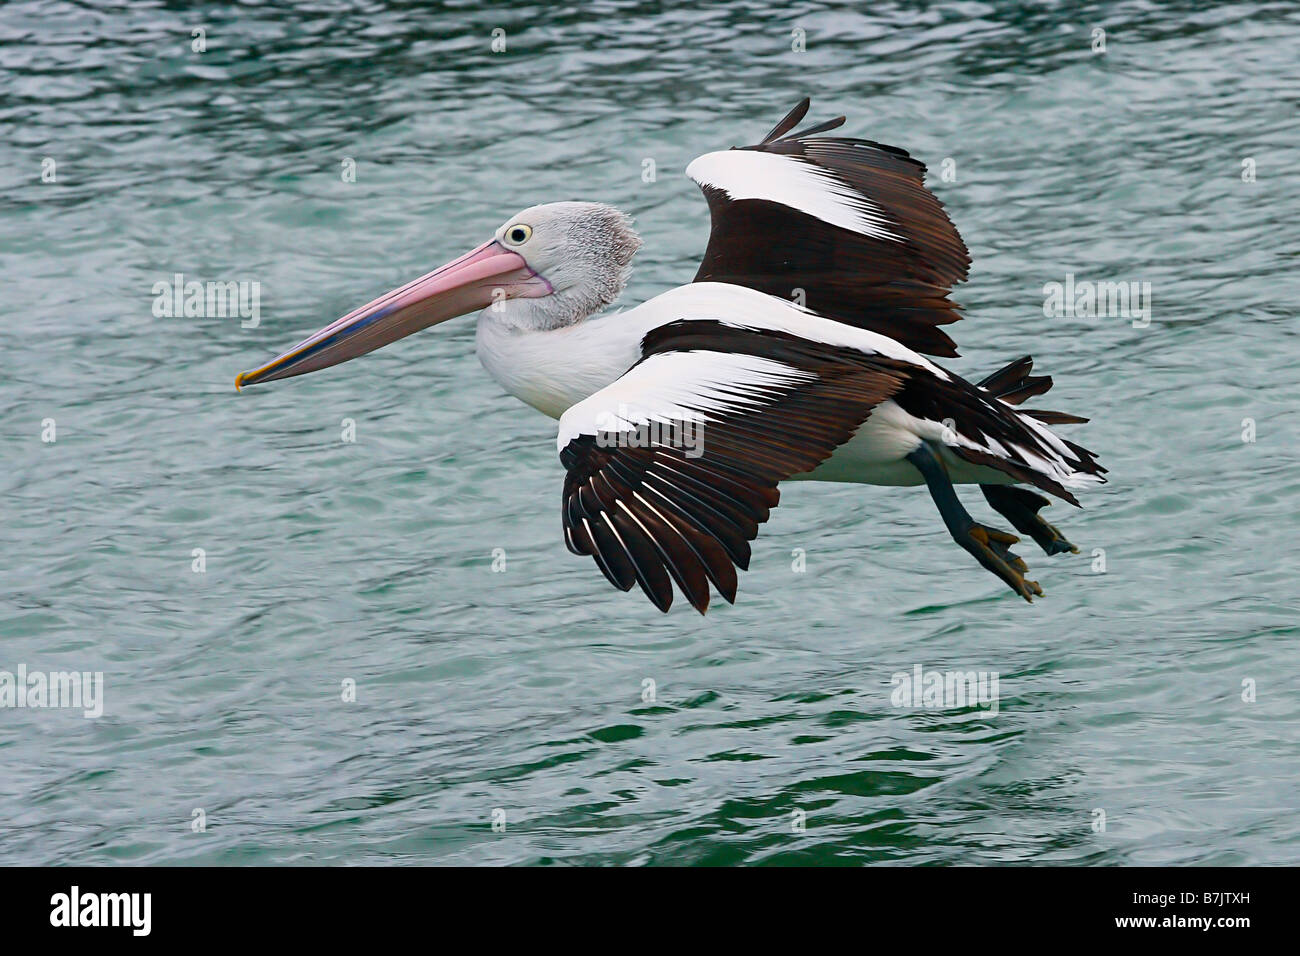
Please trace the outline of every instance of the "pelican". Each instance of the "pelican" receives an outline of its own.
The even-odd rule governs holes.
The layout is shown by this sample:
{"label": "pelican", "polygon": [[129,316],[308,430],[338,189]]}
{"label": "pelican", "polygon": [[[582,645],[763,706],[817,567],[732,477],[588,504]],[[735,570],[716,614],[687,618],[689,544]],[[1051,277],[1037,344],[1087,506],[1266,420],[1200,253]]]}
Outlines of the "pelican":
{"label": "pelican", "polygon": [[844,116],[794,133],[810,107],[805,98],[757,145],[707,153],[689,164],[685,173],[703,189],[712,216],[709,241],[695,280],[632,308],[609,311],[627,283],[632,260],[641,243],[628,216],[607,204],[565,201],[533,206],[511,217],[483,245],[347,314],[260,367],[237,375],[236,388],[304,374],[338,364],[454,317],[477,311],[476,350],[481,363],[505,391],[559,422],[557,446],[565,472],[561,512],[565,543],[573,554],[588,555],[613,586],[628,592],[636,584],[661,611],[669,611],[676,587],[699,613],[708,609],[712,589],[734,604],[740,570],[748,569],[753,541],[779,499],[778,483],[794,479],[926,487],[953,540],[1027,602],[1044,592],[1011,548],[1020,537],[973,520],[953,486],[977,483],[991,508],[1050,555],[1079,550],[1037,513],[1050,501],[1027,485],[1078,506],[1074,492],[1106,481],[1095,455],[1047,427],[1088,419],[1020,406],[1052,386],[1026,355],[974,385],[931,360],[958,355],[944,327],[961,317],[948,292],[968,276],[969,252],[942,205],[924,185],[925,166],[901,149],[864,140],[821,135],[844,124]]}

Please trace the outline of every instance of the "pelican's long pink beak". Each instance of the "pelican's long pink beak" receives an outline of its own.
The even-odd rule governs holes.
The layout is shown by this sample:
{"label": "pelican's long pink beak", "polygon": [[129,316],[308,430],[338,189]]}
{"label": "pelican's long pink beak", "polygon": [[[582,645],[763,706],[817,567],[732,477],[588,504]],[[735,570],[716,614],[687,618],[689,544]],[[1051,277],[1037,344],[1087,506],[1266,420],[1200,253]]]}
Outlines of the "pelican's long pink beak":
{"label": "pelican's long pink beak", "polygon": [[554,291],[547,280],[530,268],[522,256],[506,248],[494,239],[432,272],[378,298],[335,321],[260,368],[237,375],[236,388],[303,374],[347,361],[445,320],[484,308],[501,299],[544,296]]}

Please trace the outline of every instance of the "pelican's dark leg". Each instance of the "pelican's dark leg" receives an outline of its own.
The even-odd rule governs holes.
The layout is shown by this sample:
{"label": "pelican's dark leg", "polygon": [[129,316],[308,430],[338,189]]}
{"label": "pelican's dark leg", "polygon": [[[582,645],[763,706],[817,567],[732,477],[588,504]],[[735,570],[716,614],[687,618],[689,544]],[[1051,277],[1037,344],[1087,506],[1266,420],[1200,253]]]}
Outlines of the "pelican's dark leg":
{"label": "pelican's dark leg", "polygon": [[1010,587],[1029,602],[1035,594],[1041,596],[1043,592],[1037,583],[1024,578],[1027,567],[1024,561],[1009,550],[1009,546],[1019,541],[1016,536],[976,523],[960,503],[942,460],[924,443],[906,457],[924,478],[934,501],[954,540],[977,559],[979,563],[1002,579]]}
{"label": "pelican's dark leg", "polygon": [[1008,520],[1016,530],[1031,537],[1049,555],[1067,552],[1078,553],[1078,548],[1072,544],[1052,525],[1037,514],[1039,510],[1051,503],[1048,498],[1025,489],[1002,485],[980,485],[984,495],[991,506]]}

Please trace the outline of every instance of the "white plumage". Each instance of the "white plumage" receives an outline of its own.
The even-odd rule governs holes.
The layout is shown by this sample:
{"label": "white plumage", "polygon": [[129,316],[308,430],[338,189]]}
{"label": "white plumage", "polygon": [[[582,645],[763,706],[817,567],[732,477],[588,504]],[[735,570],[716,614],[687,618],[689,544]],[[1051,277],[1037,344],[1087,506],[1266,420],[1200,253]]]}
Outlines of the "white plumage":
{"label": "white plumage", "polygon": [[692,161],[686,168],[686,175],[701,186],[720,189],[732,200],[766,200],[809,214],[827,223],[875,238],[901,241],[881,208],[824,170],[794,157],[746,150],[728,150],[706,154]]}

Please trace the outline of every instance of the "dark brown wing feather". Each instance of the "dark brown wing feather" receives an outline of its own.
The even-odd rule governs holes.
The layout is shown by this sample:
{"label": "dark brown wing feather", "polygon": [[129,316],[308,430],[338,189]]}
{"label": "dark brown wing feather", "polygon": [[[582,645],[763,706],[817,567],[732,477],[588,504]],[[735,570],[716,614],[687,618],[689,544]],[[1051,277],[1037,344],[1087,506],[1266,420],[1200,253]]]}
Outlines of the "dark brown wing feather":
{"label": "dark brown wing feather", "polygon": [[760,143],[745,149],[780,155],[808,164],[881,211],[898,240],[864,235],[826,222],[789,206],[761,199],[732,200],[722,189],[703,186],[713,219],[710,240],[694,281],[729,282],[788,299],[803,296],[805,306],[831,319],[882,333],[924,354],[956,356],[956,344],[941,327],[961,318],[957,305],[947,297],[953,285],[967,278],[971,257],[939,200],[924,186],[925,166],[900,148],[852,138],[817,138],[810,134],[836,128],[843,118],[786,136],[808,110],[806,99]]}
{"label": "dark brown wing feather", "polygon": [[[1053,380],[1050,375],[1032,376],[1033,361],[1030,356],[1023,356],[981,381],[977,387],[1010,404],[1020,405],[1026,398],[1044,394],[1052,388]],[[1058,411],[1021,408],[1021,412],[1047,424],[1075,424],[1089,422],[1087,418]]]}

